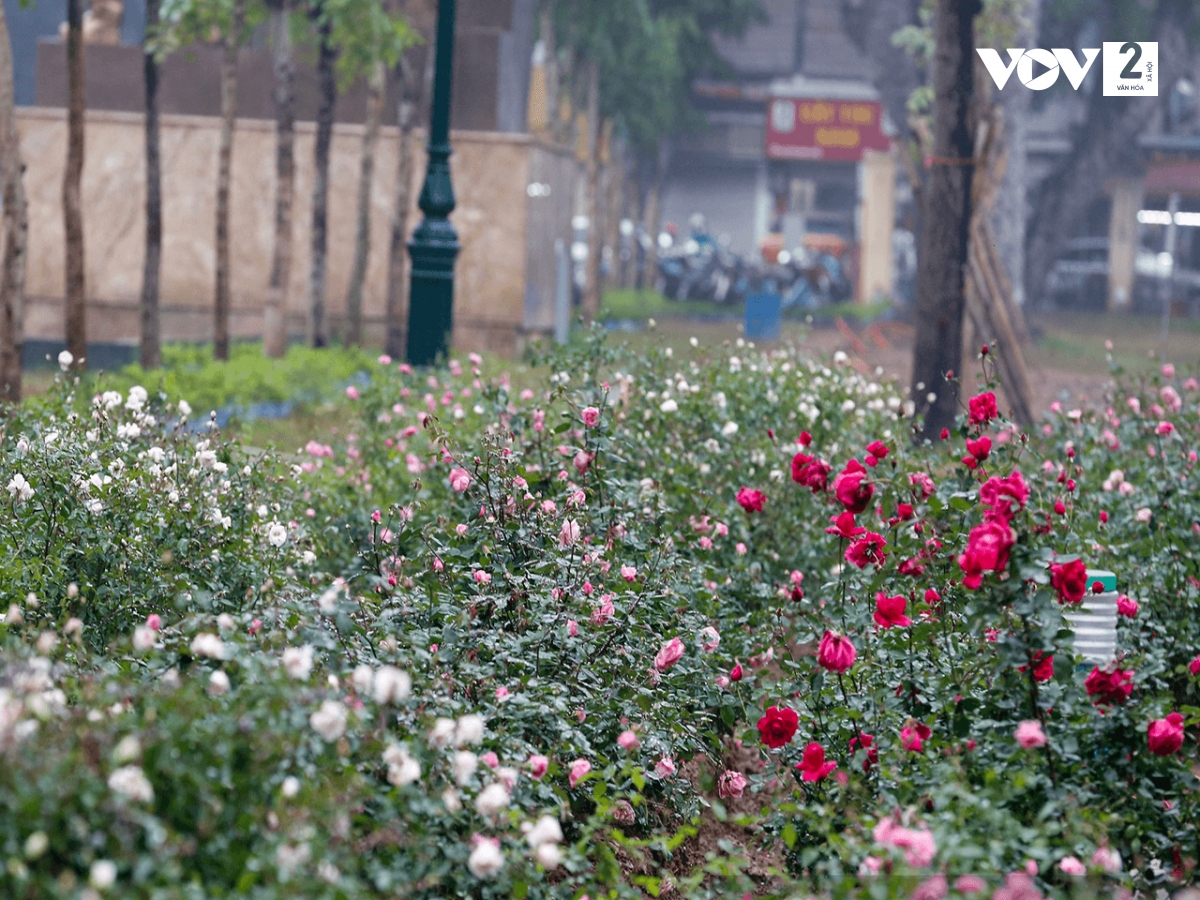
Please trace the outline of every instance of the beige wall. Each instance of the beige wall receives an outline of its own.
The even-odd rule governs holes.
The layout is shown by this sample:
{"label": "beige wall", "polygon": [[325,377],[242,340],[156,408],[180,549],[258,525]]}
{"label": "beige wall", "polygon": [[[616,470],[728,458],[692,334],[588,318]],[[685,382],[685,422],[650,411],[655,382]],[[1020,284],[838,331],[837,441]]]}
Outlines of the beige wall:
{"label": "beige wall", "polygon": [[[452,163],[458,206],[452,217],[463,247],[457,268],[454,340],[459,349],[515,350],[525,315],[527,253],[525,238],[529,157],[534,148],[560,155],[524,135],[455,132]],[[87,117],[83,193],[89,341],[136,342],[144,240],[144,140],[141,114],[93,111]],[[162,124],[164,247],[162,278],[163,333],[166,340],[210,340],[215,257],[215,174],[219,121],[211,117],[163,116]],[[27,337],[62,338],[63,244],[61,185],[65,154],[65,112],[59,109],[21,108],[18,113],[30,206]],[[232,188],[232,330],[237,337],[259,336],[272,248],[274,197],[274,125],[264,120],[238,120],[235,131]],[[355,208],[363,128],[356,125],[336,125],[331,157],[327,302],[335,331],[343,312],[353,253]],[[372,242],[363,300],[367,339],[381,340],[386,291],[387,249],[397,164],[398,130],[384,128],[378,146],[371,209]],[[314,127],[298,122],[296,142],[297,188],[293,222],[295,251],[288,303],[289,331],[302,335],[308,285]],[[410,230],[420,221],[416,201],[425,166],[424,136],[417,133]],[[560,227],[569,236],[569,220]]]}

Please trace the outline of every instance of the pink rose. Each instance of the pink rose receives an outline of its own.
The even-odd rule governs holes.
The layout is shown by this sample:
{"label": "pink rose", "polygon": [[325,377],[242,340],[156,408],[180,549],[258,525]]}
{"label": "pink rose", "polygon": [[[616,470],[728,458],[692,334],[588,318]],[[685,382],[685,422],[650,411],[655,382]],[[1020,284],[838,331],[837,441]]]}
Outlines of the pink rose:
{"label": "pink rose", "polygon": [[1126,595],[1119,595],[1117,603],[1117,610],[1120,615],[1130,618],[1136,617],[1140,608],[1136,600],[1131,599]]}
{"label": "pink rose", "polygon": [[732,770],[727,770],[718,778],[718,794],[722,799],[735,798],[741,797],[748,783],[745,777],[739,772]]}
{"label": "pink rose", "polygon": [[600,411],[595,407],[588,406],[582,412],[582,419],[586,427],[594,427],[599,423],[600,417]]}
{"label": "pink rose", "polygon": [[531,778],[538,780],[544,777],[548,769],[549,761],[546,756],[537,754],[531,754],[527,762],[530,769]]}
{"label": "pink rose", "polygon": [[1152,753],[1159,756],[1168,756],[1174,754],[1182,747],[1184,736],[1182,715],[1178,712],[1173,712],[1164,718],[1152,721],[1149,725],[1147,731],[1149,748]]}
{"label": "pink rose", "polygon": [[471,476],[465,469],[459,468],[452,469],[449,477],[452,490],[459,493],[464,492],[470,487],[471,481]]}
{"label": "pink rose", "polygon": [[631,751],[636,749],[641,745],[635,733],[631,730],[625,730],[618,736],[617,741],[618,746],[623,750]]}
{"label": "pink rose", "polygon": [[711,653],[718,649],[720,642],[720,635],[716,628],[712,626],[706,626],[701,633],[701,647],[704,652]]}
{"label": "pink rose", "polygon": [[1188,664],[1189,672],[1193,675],[1200,675],[1200,655],[1198,655]]}
{"label": "pink rose", "polygon": [[741,487],[738,491],[736,497],[737,501],[747,513],[761,512],[763,510],[767,497],[761,490],[753,489],[746,487]]}
{"label": "pink rose", "polygon": [[827,630],[824,634],[819,644],[817,658],[819,665],[823,668],[838,673],[844,672],[853,666],[857,655],[856,650],[850,639],[835,632]]}
{"label": "pink rose", "polygon": [[836,497],[846,510],[857,515],[865,510],[873,497],[875,489],[866,479],[865,469],[857,460],[852,458],[847,463],[842,472],[834,479],[833,486]]}
{"label": "pink rose", "polygon": [[656,656],[654,662],[655,667],[659,672],[664,672],[671,668],[684,654],[685,648],[684,644],[680,638],[676,637],[667,641],[662,647]]}
{"label": "pink rose", "polygon": [[636,567],[628,565],[623,565],[620,570],[621,577],[628,582],[633,582],[637,577],[638,573]]}
{"label": "pink rose", "polygon": [[981,877],[969,874],[960,876],[954,883],[955,890],[965,894],[978,893],[986,890],[986,882]]}
{"label": "pink rose", "polygon": [[1045,746],[1047,739],[1039,721],[1033,720],[1021,721],[1016,730],[1015,738],[1022,747],[1029,749]]}
{"label": "pink rose", "polygon": [[146,618],[145,627],[153,631],[160,631],[162,626],[161,617],[157,614],[151,614]]}
{"label": "pink rose", "polygon": [[1065,856],[1059,862],[1059,868],[1066,874],[1072,876],[1082,876],[1086,874],[1086,867],[1082,861],[1073,856]]}
{"label": "pink rose", "polygon": [[572,762],[569,771],[569,783],[572,788],[576,787],[578,783],[590,773],[592,767],[589,761],[583,758],[579,758]]}
{"label": "pink rose", "polygon": [[655,765],[655,773],[658,778],[665,779],[671,777],[676,773],[676,766],[673,761],[669,756],[663,756]]}

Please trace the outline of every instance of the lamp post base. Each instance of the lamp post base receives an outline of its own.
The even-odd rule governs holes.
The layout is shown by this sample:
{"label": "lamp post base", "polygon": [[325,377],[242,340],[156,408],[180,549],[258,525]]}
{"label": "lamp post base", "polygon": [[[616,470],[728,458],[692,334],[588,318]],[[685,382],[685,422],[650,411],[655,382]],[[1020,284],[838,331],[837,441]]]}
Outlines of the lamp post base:
{"label": "lamp post base", "polygon": [[450,345],[455,263],[460,247],[455,230],[446,219],[426,219],[414,234],[409,246],[412,263],[406,358],[410,364],[417,366],[432,365],[449,354]]}

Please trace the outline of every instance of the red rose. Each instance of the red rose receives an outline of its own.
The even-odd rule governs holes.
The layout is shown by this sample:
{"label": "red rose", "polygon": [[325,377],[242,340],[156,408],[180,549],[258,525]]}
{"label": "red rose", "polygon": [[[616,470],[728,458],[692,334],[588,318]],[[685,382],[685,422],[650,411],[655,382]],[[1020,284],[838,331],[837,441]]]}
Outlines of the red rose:
{"label": "red rose", "polygon": [[973,425],[985,425],[998,416],[998,412],[995,394],[989,391],[970,398],[968,402],[969,422]]}
{"label": "red rose", "polygon": [[796,764],[794,768],[801,773],[802,780],[806,782],[814,782],[822,780],[837,767],[836,762],[830,761],[826,762],[824,748],[820,743],[810,742],[805,748],[801,762]]}
{"label": "red rose", "polygon": [[856,660],[857,653],[853,643],[846,637],[835,632],[826,630],[819,644],[817,658],[819,665],[827,670],[839,673],[844,672],[851,668]]}
{"label": "red rose", "polygon": [[1076,559],[1064,564],[1050,563],[1051,584],[1057,592],[1057,597],[1060,603],[1077,604],[1081,603],[1084,598],[1087,588],[1086,567],[1082,560]]}
{"label": "red rose", "polygon": [[865,447],[867,452],[880,460],[884,459],[889,454],[889,448],[882,441],[876,440]]}
{"label": "red rose", "polygon": [[958,562],[965,575],[963,585],[971,589],[978,589],[981,583],[983,571],[1001,572],[1006,568],[1010,551],[1016,539],[1011,528],[1005,521],[991,520],[982,523],[974,527],[969,534],[967,547],[964,553],[960,555]]}
{"label": "red rose", "polygon": [[1163,756],[1172,755],[1182,747],[1184,737],[1183,718],[1179,712],[1172,712],[1166,718],[1152,721],[1149,725],[1147,732],[1149,750],[1156,755]]}
{"label": "red rose", "polygon": [[905,749],[918,754],[923,751],[924,743],[931,735],[931,728],[920,722],[903,727],[900,732],[901,742]]}
{"label": "red rose", "polygon": [[911,619],[905,615],[907,601],[905,597],[900,595],[890,597],[881,592],[876,594],[876,609],[874,613],[874,620],[881,628],[904,627],[911,625]]}
{"label": "red rose", "polygon": [[866,527],[856,526],[853,514],[845,510],[838,515],[830,518],[832,526],[825,528],[827,534],[835,534],[848,539],[866,533]]}
{"label": "red rose", "polygon": [[965,441],[967,450],[971,457],[980,462],[986,460],[990,453],[992,446],[992,440],[986,436],[982,436],[977,439],[968,439]]}
{"label": "red rose", "polygon": [[828,463],[799,451],[793,458],[792,465],[792,477],[795,482],[811,489],[814,494],[823,490],[827,487],[828,475],[831,469]]}
{"label": "red rose", "polygon": [[1095,703],[1111,705],[1124,703],[1132,691],[1132,684],[1133,672],[1115,667],[1110,671],[1094,667],[1085,680],[1085,689]]}
{"label": "red rose", "polygon": [[883,548],[888,543],[879,533],[868,532],[849,544],[845,554],[845,559],[860,569],[864,568],[867,564],[882,565],[886,558]]}
{"label": "red rose", "polygon": [[[1054,654],[1044,654],[1040,651],[1034,651],[1031,655],[1033,667],[1033,676],[1036,682],[1043,683],[1052,679],[1054,674]],[[1018,666],[1018,671],[1025,672],[1029,669],[1028,665]]]}
{"label": "red rose", "polygon": [[761,739],[765,745],[772,749],[777,749],[786,745],[793,739],[798,727],[798,714],[793,710],[786,707],[780,708],[772,706],[768,708],[764,716],[758,721],[757,726]]}
{"label": "red rose", "polygon": [[878,764],[878,750],[873,746],[874,736],[870,733],[860,732],[857,736],[851,738],[849,742],[849,747],[852,754],[854,754],[860,746],[867,752],[863,761],[863,767],[864,771],[868,771],[873,764]]}
{"label": "red rose", "polygon": [[743,487],[739,489],[736,497],[737,501],[747,513],[761,512],[764,506],[766,499],[766,495],[760,490]]}
{"label": "red rose", "polygon": [[1018,509],[1024,509],[1030,493],[1020,471],[1015,471],[1006,478],[991,477],[981,487],[979,493],[980,502],[992,511],[992,517],[998,516],[1008,520],[1011,516],[1011,502],[1016,501]]}
{"label": "red rose", "polygon": [[862,465],[855,459],[850,459],[841,473],[834,480],[833,487],[838,500],[847,510],[855,514],[863,512],[869,504],[874,494],[874,486],[866,480],[866,472]]}

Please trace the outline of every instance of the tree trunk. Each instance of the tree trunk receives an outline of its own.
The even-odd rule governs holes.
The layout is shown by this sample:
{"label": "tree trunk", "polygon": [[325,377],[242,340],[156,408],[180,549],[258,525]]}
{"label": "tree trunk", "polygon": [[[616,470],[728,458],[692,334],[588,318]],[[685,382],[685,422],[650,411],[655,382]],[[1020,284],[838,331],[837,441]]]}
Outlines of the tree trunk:
{"label": "tree trunk", "polygon": [[365,132],[362,148],[355,237],[355,253],[347,297],[347,323],[346,342],[351,345],[360,345],[362,341],[362,296],[370,248],[370,206],[376,146],[383,106],[386,80],[386,70],[382,62],[377,62],[372,71],[368,86]]}
{"label": "tree trunk", "polygon": [[658,238],[661,232],[661,202],[663,182],[668,158],[669,146],[665,138],[660,139],[653,165],[646,199],[644,205],[645,215],[644,222],[650,241],[645,261],[645,281],[651,287],[656,286],[658,277],[657,262],[659,249]]}
{"label": "tree trunk", "polygon": [[237,61],[245,9],[245,0],[234,0],[229,30],[225,37],[220,73],[221,107],[221,127],[219,139],[216,216],[216,288],[214,308],[214,359],[226,361],[229,357],[229,324],[231,281],[230,240],[230,189],[234,124],[237,102]]}
{"label": "tree trunk", "polygon": [[28,210],[23,184],[23,169],[14,108],[13,64],[10,41],[4,9],[0,3],[0,180],[6,238],[3,257],[3,268],[0,272],[0,400],[15,403],[21,400],[24,303],[24,290],[28,228]]}
{"label": "tree trunk", "polygon": [[412,138],[413,102],[407,98],[402,98],[398,107],[399,140],[397,173],[393,204],[393,214],[390,231],[386,321],[385,352],[394,358],[402,358],[406,352],[407,328],[406,314],[408,282],[405,278],[407,254],[405,243],[408,231],[408,214],[411,201],[411,188],[413,177],[413,155],[411,151]]}
{"label": "tree trunk", "polygon": [[933,154],[924,190],[925,205],[919,244],[912,398],[918,414],[924,416],[923,435],[935,436],[944,428],[953,425],[958,403],[957,382],[945,378],[948,372],[961,376],[965,270],[968,254],[974,143],[970,109],[974,95],[974,21],[981,8],[981,0],[937,0],[933,21],[934,55],[930,68],[933,91]]}
{"label": "tree trunk", "polygon": [[325,310],[328,195],[330,155],[336,94],[335,70],[336,50],[332,44],[331,24],[326,16],[318,26],[319,51],[318,60],[319,99],[316,126],[312,211],[310,294],[307,343],[314,347],[325,347],[328,342]]}
{"label": "tree trunk", "polygon": [[598,221],[599,207],[599,137],[600,133],[599,112],[599,64],[593,60],[589,60],[584,64],[587,75],[587,124],[586,203],[588,224],[587,259],[587,281],[583,299],[583,313],[585,321],[589,323],[595,318],[599,310],[601,285],[599,276],[601,235]]}
{"label": "tree trunk", "polygon": [[68,130],[67,153],[63,185],[63,202],[65,245],[65,331],[67,348],[73,357],[73,366],[84,366],[87,352],[84,242],[81,200],[81,184],[84,159],[84,115],[85,105],[82,30],[82,0],[67,0],[67,17],[68,21],[66,55],[68,71]]}
{"label": "tree trunk", "polygon": [[286,312],[290,279],[293,235],[292,210],[295,186],[293,63],[290,36],[290,0],[283,0],[278,7],[272,9],[271,20],[275,82],[276,124],[276,185],[273,256],[267,295],[264,306],[263,351],[268,358],[280,358],[285,354],[287,339]]}
{"label": "tree trunk", "polygon": [[[145,97],[146,222],[143,279],[140,312],[140,362],[143,369],[155,369],[161,365],[161,349],[159,303],[162,243],[162,213],[161,166],[158,91],[158,66],[154,53],[145,48],[143,64]],[[151,35],[158,24],[160,0],[146,0],[146,31]]]}
{"label": "tree trunk", "polygon": [[559,70],[556,37],[553,14],[553,0],[545,0],[540,12],[539,25],[539,34],[545,49],[546,108],[547,114],[547,131],[552,139],[561,141],[563,137],[562,123],[559,113],[560,94],[559,89]]}

